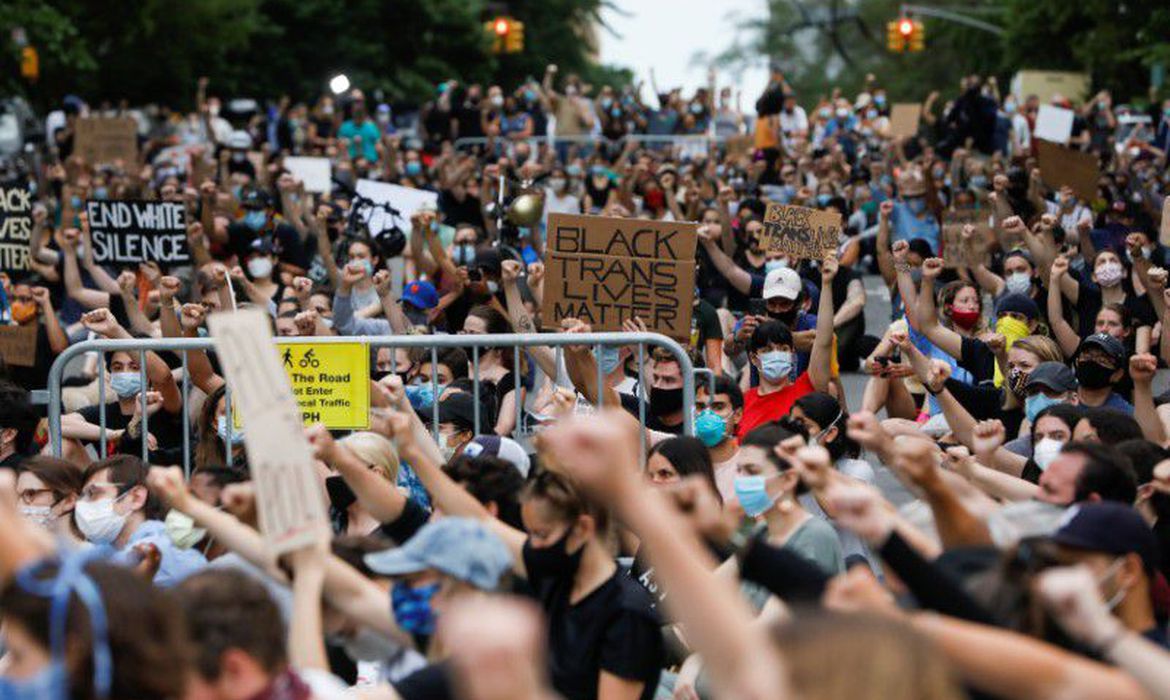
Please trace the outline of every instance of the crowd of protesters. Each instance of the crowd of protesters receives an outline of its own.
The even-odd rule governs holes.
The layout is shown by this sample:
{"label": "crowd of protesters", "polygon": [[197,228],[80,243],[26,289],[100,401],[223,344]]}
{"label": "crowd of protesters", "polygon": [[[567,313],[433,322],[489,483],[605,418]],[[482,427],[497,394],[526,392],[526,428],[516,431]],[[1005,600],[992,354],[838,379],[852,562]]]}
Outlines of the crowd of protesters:
{"label": "crowd of protesters", "polygon": [[[730,88],[658,91],[648,106],[634,87],[593,87],[550,66],[543,79],[516,86],[440,84],[407,133],[358,89],[303,105],[286,99],[236,124],[201,79],[193,113],[161,112],[143,131],[140,162],[86,162],[73,152],[77,119],[104,111],[71,97],[49,118],[45,160],[5,169],[35,200],[28,269],[3,271],[2,322],[37,332],[34,362],[6,363],[0,387],[0,698],[602,698],[1170,698],[1170,397],[1154,390],[1159,368],[1170,362],[1169,215],[1170,98],[1147,108],[1115,104],[1107,91],[1080,103],[1058,95],[1048,101],[1076,112],[1068,147],[1095,154],[1100,173],[1094,197],[1052,185],[1037,163],[1037,97],[1001,93],[994,80],[968,76],[957,93],[924,96],[917,135],[892,136],[890,96],[873,75],[859,94],[797,95],[778,71],[746,116]],[[274,335],[303,337],[539,333],[546,221],[517,226],[502,214],[515,190],[538,194],[544,211],[699,223],[693,320],[684,348],[715,380],[698,383],[690,422],[680,360],[668,351],[588,346],[372,351],[370,429],[353,433],[306,427],[332,523],[313,545],[277,559],[265,546],[249,472],[247,425],[235,428],[219,361],[212,352],[117,351],[81,356],[66,369],[58,453],[33,391],[45,389],[54,357],[87,338],[202,338],[210,315],[253,306],[268,313]],[[186,208],[190,266],[97,264],[83,202],[97,199],[175,200]],[[819,260],[795,259],[766,246],[763,215],[769,202],[834,211],[844,222],[837,249]],[[437,202],[394,228],[372,231],[352,214],[357,181],[370,179],[438,193]],[[282,163],[291,154],[332,160],[333,194],[310,194]],[[893,301],[888,324],[866,328],[866,277]],[[842,374],[866,374],[861,404],[850,405]],[[979,215],[947,239],[944,224],[961,210]],[[590,333],[584,320],[565,319],[562,332]]]}

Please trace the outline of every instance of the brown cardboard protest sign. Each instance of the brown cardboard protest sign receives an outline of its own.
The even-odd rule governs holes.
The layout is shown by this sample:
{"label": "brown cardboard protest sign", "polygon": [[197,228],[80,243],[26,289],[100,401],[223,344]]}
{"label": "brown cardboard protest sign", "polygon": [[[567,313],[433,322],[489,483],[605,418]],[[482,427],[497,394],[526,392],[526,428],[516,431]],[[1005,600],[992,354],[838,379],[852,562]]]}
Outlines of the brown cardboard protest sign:
{"label": "brown cardboard protest sign", "polygon": [[121,159],[128,167],[136,163],[138,158],[137,122],[132,117],[91,117],[77,120],[75,130],[75,152],[84,158],[88,164],[112,163]]}
{"label": "brown cardboard protest sign", "polygon": [[1084,153],[1047,141],[1036,139],[1039,164],[1043,180],[1048,187],[1057,188],[1067,185],[1072,188],[1077,197],[1087,202],[1094,202],[1098,197],[1099,164],[1097,156],[1091,153]]}
{"label": "brown cardboard protest sign", "polygon": [[1170,196],[1166,196],[1163,201],[1160,227],[1159,242],[1163,245],[1170,245]]}
{"label": "brown cardboard protest sign", "polygon": [[233,399],[242,421],[250,473],[255,487],[260,529],[273,553],[278,555],[310,545],[329,527],[323,490],[315,471],[315,464],[302,424],[302,412],[294,399],[288,376],[283,369],[270,331],[267,314],[259,309],[213,314],[208,321]]}
{"label": "brown cardboard protest sign", "polygon": [[836,250],[843,223],[838,213],[791,205],[769,203],[765,215],[764,224],[763,243],[766,251],[780,251],[791,257],[806,259],[824,259],[827,250]]}
{"label": "brown cardboard protest sign", "polygon": [[695,255],[698,224],[561,214],[550,214],[548,224],[548,250],[541,321],[546,329],[558,329],[564,318],[577,318],[589,323],[595,331],[620,331],[625,320],[638,316],[652,331],[676,338],[689,338],[694,295]]}
{"label": "brown cardboard protest sign", "polygon": [[892,106],[890,116],[890,134],[894,137],[911,137],[917,135],[921,112],[921,103],[897,103]]}
{"label": "brown cardboard protest sign", "polygon": [[8,325],[0,326],[0,357],[8,366],[33,367],[36,363],[38,336],[38,327],[35,323],[28,326],[12,326]]}
{"label": "brown cardboard protest sign", "polygon": [[[944,216],[942,231],[942,255],[945,266],[949,268],[964,267],[971,267],[977,264],[988,265],[992,238],[992,234],[988,221],[989,212],[972,209],[948,210]],[[973,226],[975,230],[972,241],[965,246],[961,235],[963,227],[968,224]]]}

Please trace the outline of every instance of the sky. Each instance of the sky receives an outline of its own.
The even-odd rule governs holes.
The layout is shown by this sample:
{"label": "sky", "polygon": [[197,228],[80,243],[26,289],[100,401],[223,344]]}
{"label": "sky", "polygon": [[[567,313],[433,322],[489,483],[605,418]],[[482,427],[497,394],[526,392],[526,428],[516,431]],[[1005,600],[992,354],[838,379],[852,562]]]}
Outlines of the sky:
{"label": "sky", "polygon": [[[642,98],[652,100],[649,81],[650,68],[654,69],[660,89],[683,86],[685,95],[706,84],[707,65],[694,65],[692,58],[699,52],[714,56],[732,45],[736,38],[738,20],[764,16],[767,0],[612,0],[622,12],[603,10],[603,19],[620,36],[615,36],[604,29],[600,31],[600,57],[603,63],[628,67],[634,71],[636,79],[646,80]],[[724,72],[717,73],[717,85],[738,85],[743,93],[743,107],[750,108],[767,82],[766,60],[761,59],[760,63],[737,76]]]}

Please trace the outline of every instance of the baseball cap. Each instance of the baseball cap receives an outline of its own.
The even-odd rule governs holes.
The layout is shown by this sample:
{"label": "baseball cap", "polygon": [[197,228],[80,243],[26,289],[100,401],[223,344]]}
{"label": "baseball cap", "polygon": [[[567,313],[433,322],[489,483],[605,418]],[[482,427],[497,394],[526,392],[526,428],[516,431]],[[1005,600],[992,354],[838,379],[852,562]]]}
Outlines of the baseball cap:
{"label": "baseball cap", "polygon": [[250,245],[250,249],[254,252],[264,255],[275,255],[279,252],[275,244],[275,241],[266,237],[261,237],[253,240]]}
{"label": "baseball cap", "polygon": [[765,278],[762,295],[763,299],[782,298],[790,300],[797,299],[803,287],[799,274],[791,268],[780,268],[768,272]]}
{"label": "baseball cap", "polygon": [[1126,351],[1121,341],[1106,333],[1095,333],[1082,340],[1075,354],[1078,356],[1085,350],[1090,347],[1096,347],[1100,349],[1110,356],[1117,364],[1119,368],[1124,361],[1126,356]]}
{"label": "baseball cap", "polygon": [[267,207],[269,203],[267,195],[260,189],[256,187],[252,187],[245,190],[241,195],[240,204],[245,209],[262,209]]}
{"label": "baseball cap", "polygon": [[484,456],[497,458],[512,464],[523,477],[527,478],[531,464],[529,456],[518,442],[509,438],[495,435],[479,435],[463,448],[463,455],[472,458]]}
{"label": "baseball cap", "polygon": [[1030,372],[1024,386],[1025,390],[1035,387],[1042,387],[1055,392],[1061,393],[1075,391],[1078,387],[1078,383],[1072,370],[1062,362],[1042,362]]}
{"label": "baseball cap", "polygon": [[1119,555],[1138,553],[1147,572],[1152,572],[1158,564],[1158,546],[1155,536],[1142,518],[1133,508],[1120,503],[1103,502],[1077,504],[1070,508],[1061,524],[1050,539],[1058,544],[1077,549]]}
{"label": "baseball cap", "polygon": [[437,292],[433,284],[428,281],[421,280],[408,283],[403,290],[401,299],[420,309],[428,310],[437,306],[439,300]]}
{"label": "baseball cap", "polygon": [[459,517],[443,517],[431,521],[420,529],[403,546],[365,555],[364,562],[374,572],[388,576],[400,576],[418,573],[430,569],[439,571],[482,590],[496,590],[501,577],[512,566],[512,557],[504,543],[478,520]]}

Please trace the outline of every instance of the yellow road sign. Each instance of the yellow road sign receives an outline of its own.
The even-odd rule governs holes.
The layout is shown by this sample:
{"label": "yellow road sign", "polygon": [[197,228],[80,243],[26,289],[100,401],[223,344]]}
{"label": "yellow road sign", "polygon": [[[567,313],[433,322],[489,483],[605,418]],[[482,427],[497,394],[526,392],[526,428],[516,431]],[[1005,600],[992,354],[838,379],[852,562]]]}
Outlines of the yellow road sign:
{"label": "yellow road sign", "polygon": [[365,430],[369,428],[369,393],[370,389],[369,348],[365,343],[277,343],[282,366],[288,376],[305,424],[320,423],[331,429]]}

